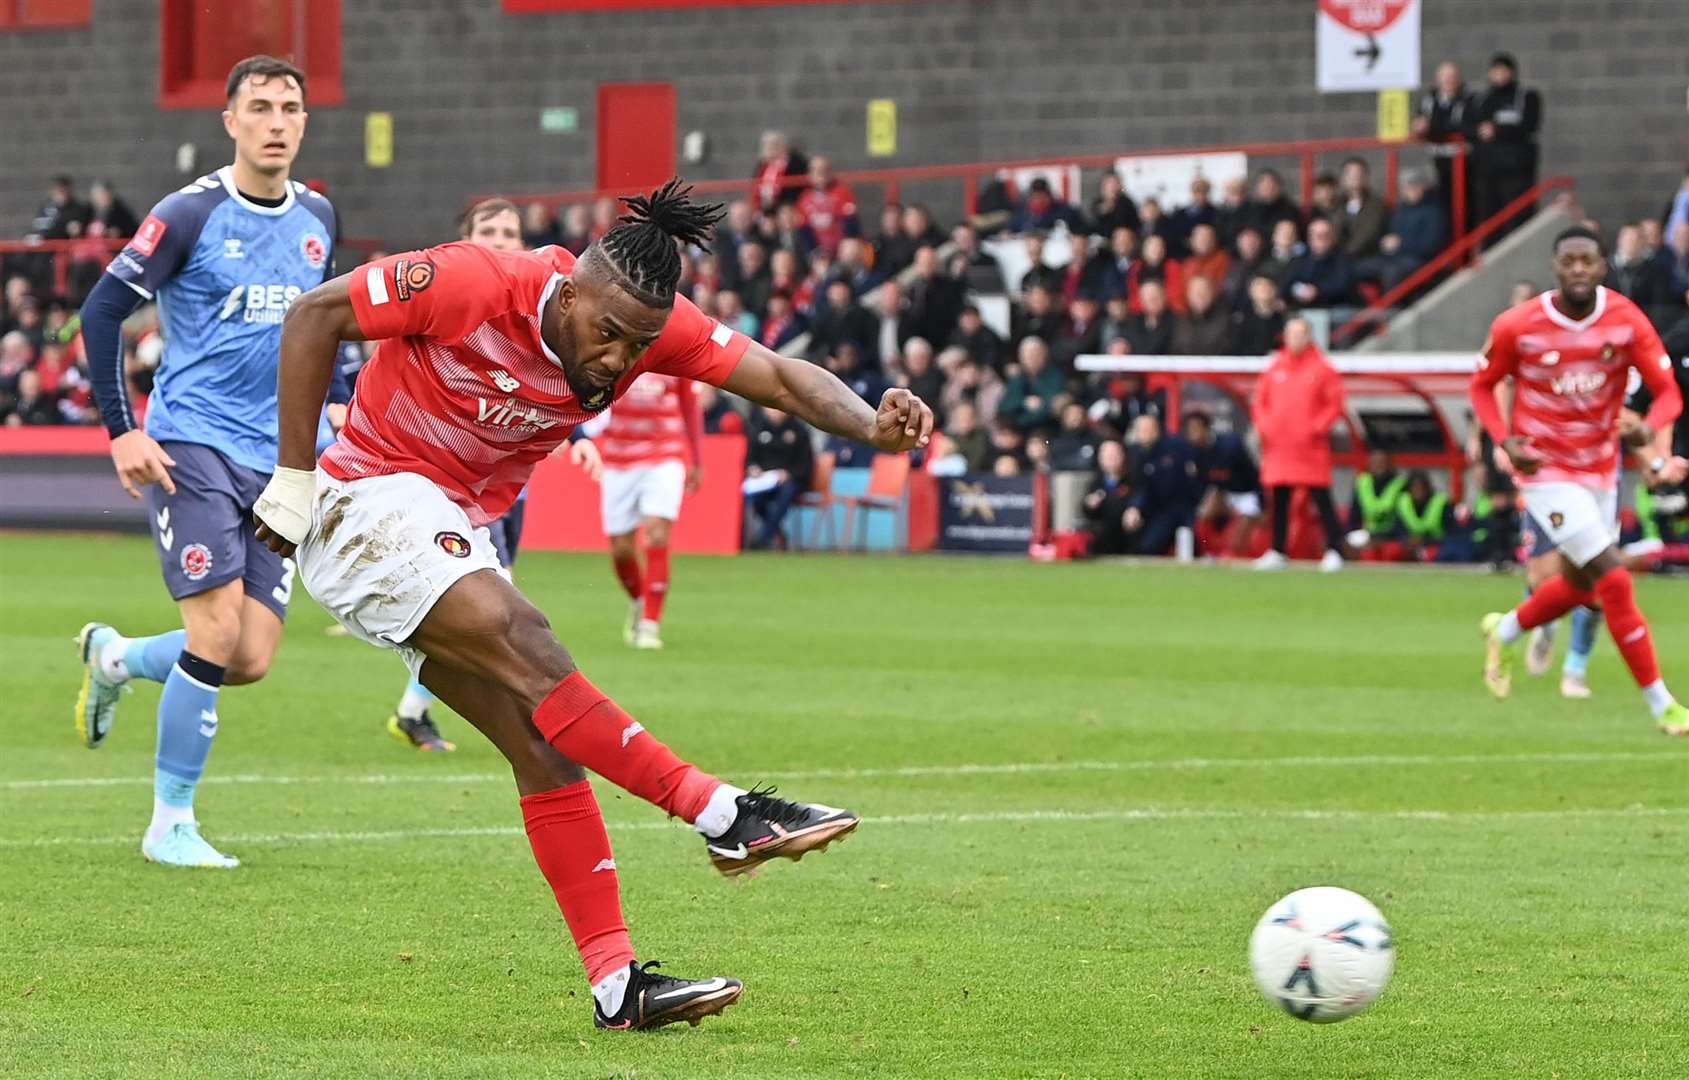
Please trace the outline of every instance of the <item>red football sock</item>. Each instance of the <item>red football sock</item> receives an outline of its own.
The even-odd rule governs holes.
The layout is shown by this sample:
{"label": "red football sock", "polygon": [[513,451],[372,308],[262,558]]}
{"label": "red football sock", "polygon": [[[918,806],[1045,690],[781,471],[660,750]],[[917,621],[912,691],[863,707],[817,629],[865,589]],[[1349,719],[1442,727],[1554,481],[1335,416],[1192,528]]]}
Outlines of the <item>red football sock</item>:
{"label": "red football sock", "polygon": [[577,671],[564,678],[534,712],[533,723],[547,741],[565,756],[688,823],[695,822],[721,781],[679,758]]}
{"label": "red football sock", "polygon": [[645,588],[643,618],[653,622],[660,621],[669,581],[669,550],[667,545],[646,547],[646,584]]}
{"label": "red football sock", "polygon": [[1636,603],[1633,580],[1627,568],[1620,566],[1609,571],[1596,582],[1594,593],[1600,599],[1609,631],[1639,687],[1648,687],[1659,681],[1661,677],[1647,622]]}
{"label": "red football sock", "polygon": [[643,591],[643,583],[638,557],[636,556],[618,557],[613,559],[616,573],[624,589],[631,599],[639,600]]}
{"label": "red football sock", "polygon": [[581,956],[589,982],[595,984],[633,962],[635,957],[621,910],[618,879],[605,826],[589,782],[581,782],[520,798],[527,833],[537,864],[553,890]]}
{"label": "red football sock", "polygon": [[1577,589],[1566,577],[1557,575],[1534,590],[1529,597],[1514,610],[1522,629],[1529,630],[1553,621],[1578,606],[1595,606],[1594,594]]}

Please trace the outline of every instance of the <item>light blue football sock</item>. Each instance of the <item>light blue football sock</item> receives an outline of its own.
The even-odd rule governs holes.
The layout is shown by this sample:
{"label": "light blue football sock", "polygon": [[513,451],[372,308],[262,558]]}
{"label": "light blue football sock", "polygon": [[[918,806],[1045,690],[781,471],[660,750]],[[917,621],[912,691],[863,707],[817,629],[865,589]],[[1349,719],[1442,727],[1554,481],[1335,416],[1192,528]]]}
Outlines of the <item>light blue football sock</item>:
{"label": "light blue football sock", "polygon": [[159,802],[174,808],[190,808],[217,728],[216,700],[224,677],[224,669],[183,650],[169,672],[158,707],[157,748],[155,762],[155,795]]}
{"label": "light blue football sock", "polygon": [[161,683],[165,681],[177,659],[185,647],[187,637],[185,629],[179,629],[162,634],[129,639],[124,650],[123,663],[131,677],[138,677]]}
{"label": "light blue football sock", "polygon": [[1563,673],[1580,678],[1586,676],[1590,654],[1596,642],[1602,620],[1599,610],[1580,605],[1573,610],[1571,617],[1571,630],[1568,651],[1563,664]]}

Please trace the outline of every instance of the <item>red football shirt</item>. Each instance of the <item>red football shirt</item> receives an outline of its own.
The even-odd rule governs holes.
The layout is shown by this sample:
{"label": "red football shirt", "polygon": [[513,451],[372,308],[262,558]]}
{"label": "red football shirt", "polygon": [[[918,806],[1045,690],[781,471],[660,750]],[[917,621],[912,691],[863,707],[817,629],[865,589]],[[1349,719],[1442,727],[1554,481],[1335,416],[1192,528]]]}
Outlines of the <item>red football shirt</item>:
{"label": "red football shirt", "polygon": [[430,478],[479,525],[495,520],[510,507],[537,464],[566,440],[572,429],[620,397],[643,371],[654,371],[717,384],[729,378],[750,340],[705,316],[687,299],[679,296],[663,332],[605,398],[589,409],[570,390],[558,360],[540,337],[541,311],[573,267],[576,258],[560,246],[510,254],[458,242],[384,259],[353,271],[350,292],[358,323],[367,338],[381,342],[359,376],[344,430],[319,461],[322,469],[342,480],[409,472]]}
{"label": "red football shirt", "polygon": [[692,384],[689,380],[648,372],[633,380],[612,408],[606,426],[595,438],[606,469],[629,470],[669,461],[698,462],[701,451],[699,443],[702,425]]}
{"label": "red football shirt", "polygon": [[[1498,443],[1510,434],[1525,435],[1545,464],[1535,475],[1520,478],[1523,483],[1554,481],[1612,484],[1618,469],[1617,418],[1626,396],[1630,369],[1635,369],[1655,396],[1647,421],[1657,430],[1672,423],[1681,410],[1681,398],[1673,377],[1671,359],[1646,316],[1627,297],[1599,286],[1593,312],[1577,322],[1555,308],[1548,292],[1504,312],[1494,322],[1472,383],[1473,408]],[[1494,399],[1494,386],[1510,375],[1516,383],[1510,430]]]}
{"label": "red football shirt", "polygon": [[803,223],[809,227],[815,235],[817,246],[829,253],[835,252],[846,233],[846,219],[857,213],[856,199],[850,189],[840,181],[835,180],[825,191],[807,187],[797,201],[797,208]]}

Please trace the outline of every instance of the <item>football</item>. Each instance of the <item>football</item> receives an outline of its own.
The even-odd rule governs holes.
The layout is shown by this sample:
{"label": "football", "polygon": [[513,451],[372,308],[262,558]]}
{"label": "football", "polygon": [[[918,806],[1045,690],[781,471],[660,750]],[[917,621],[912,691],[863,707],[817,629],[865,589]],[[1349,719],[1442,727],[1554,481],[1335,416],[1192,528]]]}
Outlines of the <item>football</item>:
{"label": "football", "polygon": [[1392,973],[1395,953],[1392,932],[1380,911],[1362,895],[1336,887],[1312,887],[1293,892],[1271,906],[1257,924],[1250,938],[1249,952],[1251,967],[1257,986],[1268,999],[1295,1018],[1316,1023],[1335,1023],[1360,1013],[1380,995]]}

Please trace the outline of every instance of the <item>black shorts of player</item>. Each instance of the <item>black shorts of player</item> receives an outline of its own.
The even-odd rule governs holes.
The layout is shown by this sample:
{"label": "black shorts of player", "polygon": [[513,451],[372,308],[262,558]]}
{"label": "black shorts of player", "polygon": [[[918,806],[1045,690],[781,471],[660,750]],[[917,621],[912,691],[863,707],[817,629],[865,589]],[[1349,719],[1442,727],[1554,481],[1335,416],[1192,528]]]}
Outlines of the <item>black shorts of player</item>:
{"label": "black shorts of player", "polygon": [[293,584],[294,563],[273,552],[256,537],[251,509],[270,477],[233,462],[212,447],[168,440],[160,445],[177,464],[169,470],[176,490],[173,496],[157,483],[146,488],[150,528],[156,543],[165,582],[172,598],[179,601],[237,580],[243,581],[245,593],[284,619]]}

